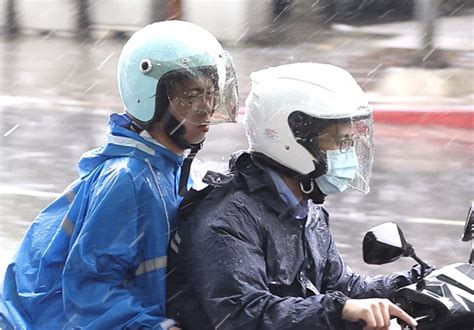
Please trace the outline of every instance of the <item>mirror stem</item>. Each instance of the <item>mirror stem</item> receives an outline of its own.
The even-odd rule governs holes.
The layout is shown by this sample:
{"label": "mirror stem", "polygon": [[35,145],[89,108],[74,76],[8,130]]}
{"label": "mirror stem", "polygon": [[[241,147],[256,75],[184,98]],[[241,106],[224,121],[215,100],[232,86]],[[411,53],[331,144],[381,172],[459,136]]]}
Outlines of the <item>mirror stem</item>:
{"label": "mirror stem", "polygon": [[416,289],[418,290],[422,290],[424,289],[426,285],[424,279],[426,270],[429,266],[424,262],[416,255],[414,250],[411,244],[407,244],[404,256],[408,256],[413,258],[420,266],[420,275],[417,281]]}
{"label": "mirror stem", "polygon": [[473,262],[474,256],[474,240],[472,240],[471,243],[471,252],[469,260],[469,262],[472,266]]}
{"label": "mirror stem", "polygon": [[425,272],[428,267],[429,266],[425,263],[418,257],[413,253],[413,256],[412,256],[415,261],[418,262],[421,268],[420,272],[421,272],[420,276],[417,280],[416,289],[419,290],[423,290],[426,286],[426,284],[424,280],[425,274]]}

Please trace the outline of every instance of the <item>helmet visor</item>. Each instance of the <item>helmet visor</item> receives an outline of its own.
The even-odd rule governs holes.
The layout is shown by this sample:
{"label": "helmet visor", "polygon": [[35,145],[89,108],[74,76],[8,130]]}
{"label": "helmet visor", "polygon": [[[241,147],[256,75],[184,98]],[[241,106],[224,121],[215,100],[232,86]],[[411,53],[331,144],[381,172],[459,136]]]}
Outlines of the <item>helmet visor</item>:
{"label": "helmet visor", "polygon": [[372,114],[359,117],[353,117],[341,119],[329,119],[326,126],[320,130],[315,139],[317,149],[324,154],[329,150],[339,150],[342,154],[354,151],[357,159],[357,169],[352,179],[348,185],[352,188],[365,194],[369,193],[370,189],[369,183],[372,171],[374,155],[373,130],[373,123]]}
{"label": "helmet visor", "polygon": [[199,125],[203,125],[216,124],[226,122],[235,122],[238,105],[238,92],[237,81],[232,59],[229,53],[224,53],[224,55],[219,57],[216,65],[193,67],[184,67],[180,69],[172,71],[162,78],[163,82],[166,86],[166,91],[170,110],[179,122],[186,121]]}

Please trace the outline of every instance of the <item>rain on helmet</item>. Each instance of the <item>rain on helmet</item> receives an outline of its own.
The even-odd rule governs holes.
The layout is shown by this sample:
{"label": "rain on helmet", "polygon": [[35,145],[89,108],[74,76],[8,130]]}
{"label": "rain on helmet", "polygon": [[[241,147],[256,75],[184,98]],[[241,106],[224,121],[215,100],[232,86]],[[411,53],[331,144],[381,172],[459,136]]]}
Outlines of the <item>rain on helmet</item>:
{"label": "rain on helmet", "polygon": [[327,163],[326,152],[320,148],[319,140],[323,131],[331,125],[349,125],[358,165],[356,174],[349,186],[364,193],[369,193],[369,183],[373,162],[373,130],[372,111],[363,92],[354,79],[346,70],[331,65],[312,63],[295,63],[266,69],[255,72],[250,75],[252,86],[251,92],[246,100],[247,111],[245,116],[244,123],[251,153],[264,157],[270,164],[277,165],[285,174],[290,175],[301,182],[314,179],[327,173]]}
{"label": "rain on helmet", "polygon": [[175,76],[180,73],[189,77],[207,75],[211,78],[215,88],[214,97],[216,98],[210,123],[235,121],[235,116],[238,105],[238,94],[234,67],[230,55],[224,50],[215,37],[202,27],[192,23],[181,21],[165,21],[148,25],[136,32],[127,42],[121,52],[118,64],[118,82],[121,98],[127,113],[140,128],[145,129],[155,120],[159,120],[168,109],[163,109],[163,104],[167,105],[167,95],[158,95],[162,90],[159,85],[167,78]]}

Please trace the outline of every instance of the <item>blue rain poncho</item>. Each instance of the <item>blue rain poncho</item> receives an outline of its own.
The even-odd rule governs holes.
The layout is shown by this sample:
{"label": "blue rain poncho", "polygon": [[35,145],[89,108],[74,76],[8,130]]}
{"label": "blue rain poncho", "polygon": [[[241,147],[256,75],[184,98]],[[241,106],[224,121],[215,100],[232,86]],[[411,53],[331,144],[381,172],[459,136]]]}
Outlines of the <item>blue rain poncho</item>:
{"label": "blue rain poncho", "polygon": [[48,329],[82,327],[100,329],[125,328],[167,328],[175,323],[165,317],[167,265],[167,247],[171,233],[175,228],[175,219],[180,198],[177,191],[183,158],[148,139],[129,130],[130,121],[126,116],[115,114],[111,116],[108,143],[104,146],[86,153],[79,162],[80,179],[67,188],[64,193],[39,214],[27,232],[16,256],[7,269],[4,285],[4,307],[8,312],[8,317],[16,328]]}

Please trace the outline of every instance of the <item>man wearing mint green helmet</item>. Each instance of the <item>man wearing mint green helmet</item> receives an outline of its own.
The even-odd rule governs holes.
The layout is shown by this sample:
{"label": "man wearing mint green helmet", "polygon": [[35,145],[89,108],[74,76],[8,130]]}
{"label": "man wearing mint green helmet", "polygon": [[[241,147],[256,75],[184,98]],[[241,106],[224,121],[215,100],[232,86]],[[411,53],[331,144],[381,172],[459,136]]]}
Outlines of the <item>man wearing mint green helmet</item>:
{"label": "man wearing mint green helmet", "polygon": [[179,227],[170,244],[169,265],[174,271],[169,276],[168,313],[186,329],[344,329],[352,322],[364,321],[366,329],[388,329],[391,316],[396,316],[414,326],[416,321],[387,299],[399,287],[413,283],[418,279],[420,267],[386,276],[366,277],[353,272],[338,252],[329,225],[329,215],[322,205],[326,196],[344,191],[350,188],[368,194],[373,160],[373,133],[372,112],[362,90],[347,71],[331,65],[311,63],[294,63],[251,73],[252,89],[247,99],[247,110],[244,122],[250,150],[235,155],[231,161],[230,174],[213,181],[211,175],[206,178],[212,185],[194,198],[201,203],[183,201]]}
{"label": "man wearing mint green helmet", "polygon": [[54,329],[58,328],[129,329],[147,328],[166,329],[173,327],[176,322],[166,317],[167,246],[176,226],[177,209],[183,195],[187,190],[190,161],[200,147],[211,124],[234,120],[238,97],[233,65],[230,57],[210,33],[197,25],[179,21],[169,21],[148,25],[134,34],[123,47],[118,66],[118,82],[125,113],[111,115],[107,143],[102,147],[85,153],[79,163],[80,178],[68,187],[63,194],[40,213],[27,232],[15,258],[8,267],[5,277],[2,306],[10,323],[16,328]]}

